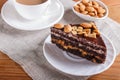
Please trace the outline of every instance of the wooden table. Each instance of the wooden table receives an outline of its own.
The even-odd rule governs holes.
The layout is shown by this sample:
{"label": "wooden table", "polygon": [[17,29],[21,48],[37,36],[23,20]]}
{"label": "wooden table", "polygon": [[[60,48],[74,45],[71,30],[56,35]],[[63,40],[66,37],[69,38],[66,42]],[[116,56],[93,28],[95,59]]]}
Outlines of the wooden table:
{"label": "wooden table", "polygon": [[[6,55],[1,52],[0,53],[0,80],[32,80],[24,71],[19,65],[12,60]],[[93,76],[87,80],[120,80],[120,55],[118,56],[117,57],[114,64],[106,71],[97,75]],[[120,0],[102,0],[108,5],[109,9],[110,13],[109,12],[109,17],[110,17],[120,23]],[[3,4],[6,0],[0,0],[0,8],[1,8]],[[115,27],[114,25],[113,27]]]}

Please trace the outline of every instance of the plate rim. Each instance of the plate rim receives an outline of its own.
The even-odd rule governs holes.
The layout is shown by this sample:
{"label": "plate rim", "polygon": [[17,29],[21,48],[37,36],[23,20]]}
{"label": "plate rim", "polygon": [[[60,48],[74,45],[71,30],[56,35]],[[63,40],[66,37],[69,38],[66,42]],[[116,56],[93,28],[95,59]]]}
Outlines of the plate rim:
{"label": "plate rim", "polygon": [[4,21],[10,26],[16,29],[23,30],[33,31],[34,30],[40,30],[45,29],[50,27],[54,24],[60,21],[62,18],[64,14],[64,9],[63,4],[59,1],[56,2],[61,6],[61,13],[59,17],[54,21],[48,25],[41,28],[33,28],[33,27],[29,29],[30,28],[24,28],[22,27],[21,29],[21,25],[18,25],[11,23],[7,20],[6,19],[4,13],[3,13],[5,9],[6,5],[11,4],[12,4],[9,0],[5,2],[1,9],[1,16]]}
{"label": "plate rim", "polygon": [[113,45],[112,41],[102,33],[100,34],[105,37],[109,42],[112,46],[113,48],[114,53],[113,60],[109,65],[109,66],[108,66],[104,69],[98,72],[92,73],[94,74],[84,75],[86,74],[81,75],[77,74],[78,75],[71,73],[65,72],[59,69],[52,64],[47,58],[45,50],[45,44],[47,40],[50,36],[49,34],[48,36],[45,40],[43,46],[43,52],[44,56],[46,59],[50,64],[51,65],[56,69],[61,72],[69,75],[78,76],[90,76],[95,75],[101,73],[105,71],[106,71],[109,67],[110,69],[110,65],[111,67],[114,62],[116,57],[116,51],[114,46]]}

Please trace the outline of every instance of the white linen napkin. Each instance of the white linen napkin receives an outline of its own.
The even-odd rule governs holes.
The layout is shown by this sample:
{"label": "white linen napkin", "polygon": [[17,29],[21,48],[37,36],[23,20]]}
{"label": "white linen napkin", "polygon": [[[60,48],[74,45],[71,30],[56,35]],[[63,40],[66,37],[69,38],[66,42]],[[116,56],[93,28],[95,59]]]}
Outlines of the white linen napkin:
{"label": "white linen napkin", "polygon": [[[24,31],[15,29],[8,25],[3,21],[1,17],[0,18],[0,50],[4,53],[8,55],[11,59],[18,63],[33,80],[85,80],[89,77],[80,77],[72,76],[65,74],[59,72],[49,64],[43,55],[42,49],[43,43],[46,37],[50,34],[50,30],[49,28],[47,29],[35,31]],[[119,29],[120,31],[120,25],[114,21],[109,18],[106,19],[101,21],[97,21],[96,23],[100,31],[106,35],[112,42],[116,50],[116,54],[118,54],[120,51],[120,35]],[[71,23],[80,23],[85,21],[79,18],[72,12],[71,8],[74,3],[70,0],[60,0],[63,4],[65,9],[65,13],[61,21],[59,22],[68,24]]]}

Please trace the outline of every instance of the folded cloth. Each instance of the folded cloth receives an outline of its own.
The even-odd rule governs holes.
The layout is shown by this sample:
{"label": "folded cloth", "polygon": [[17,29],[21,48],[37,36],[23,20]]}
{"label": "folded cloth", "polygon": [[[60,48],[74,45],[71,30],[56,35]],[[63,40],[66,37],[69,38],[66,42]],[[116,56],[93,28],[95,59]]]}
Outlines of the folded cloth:
{"label": "folded cloth", "polygon": [[[80,77],[72,76],[59,72],[49,64],[43,55],[42,49],[45,38],[50,34],[50,30],[49,28],[47,29],[35,31],[24,31],[13,28],[5,23],[0,16],[0,49],[3,53],[7,54],[10,58],[19,64],[25,71],[33,80],[85,80],[89,77]],[[120,40],[120,32],[117,30],[120,30],[120,25],[114,21],[109,18],[106,19],[101,21],[97,21],[96,23],[100,31],[111,40],[116,50],[116,54],[118,54],[120,51],[120,44],[119,46]],[[69,0],[60,0],[63,4],[65,8],[65,12],[64,16],[60,22],[63,23],[69,24],[70,23],[80,23],[84,21],[78,17],[72,12],[71,7],[75,3]]]}

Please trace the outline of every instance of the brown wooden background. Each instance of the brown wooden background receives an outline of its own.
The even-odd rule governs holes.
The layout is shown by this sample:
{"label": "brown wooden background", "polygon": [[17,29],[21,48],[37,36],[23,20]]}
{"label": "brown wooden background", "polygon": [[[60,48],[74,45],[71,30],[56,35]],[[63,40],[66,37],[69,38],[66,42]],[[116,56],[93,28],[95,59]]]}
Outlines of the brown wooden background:
{"label": "brown wooden background", "polygon": [[[12,60],[6,55],[1,52],[0,53],[0,80],[32,80],[24,71],[19,65]],[[106,71],[97,75],[93,76],[87,80],[120,80],[120,54],[116,59],[114,64]],[[110,17],[120,23],[120,0],[102,0],[108,5],[109,9],[110,13],[109,12],[109,17]],[[0,0],[0,10],[2,6],[6,0]],[[114,25],[113,27],[115,27]]]}

